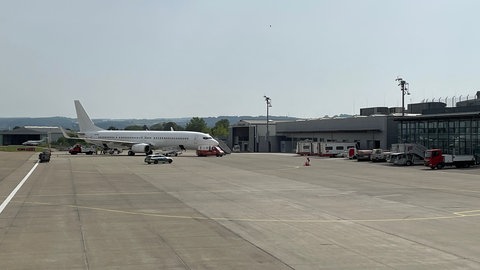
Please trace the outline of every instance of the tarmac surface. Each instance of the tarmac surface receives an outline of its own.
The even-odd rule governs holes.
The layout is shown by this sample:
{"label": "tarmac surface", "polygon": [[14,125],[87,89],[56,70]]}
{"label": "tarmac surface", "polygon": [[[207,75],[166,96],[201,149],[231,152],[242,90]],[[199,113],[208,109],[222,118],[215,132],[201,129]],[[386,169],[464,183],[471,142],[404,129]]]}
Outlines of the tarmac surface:
{"label": "tarmac surface", "polygon": [[[64,152],[54,152],[49,163],[39,163],[0,214],[0,269],[305,269],[480,269],[480,168],[432,170],[423,166],[395,167],[382,163],[359,162],[343,159],[311,158],[311,166],[304,166],[305,157],[282,154],[232,154],[221,158],[211,157],[198,158],[187,154],[174,158],[173,164],[145,165],[143,156],[71,156]],[[4,203],[37,162],[38,153],[0,153],[0,203]]]}

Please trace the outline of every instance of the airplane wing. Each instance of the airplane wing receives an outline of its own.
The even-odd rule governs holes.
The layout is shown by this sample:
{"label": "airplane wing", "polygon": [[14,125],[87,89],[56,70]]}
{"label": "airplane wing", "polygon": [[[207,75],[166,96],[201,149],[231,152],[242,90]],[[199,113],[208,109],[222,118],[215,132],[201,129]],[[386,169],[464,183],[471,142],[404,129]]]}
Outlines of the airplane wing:
{"label": "airplane wing", "polygon": [[68,134],[61,126],[60,129],[64,137],[68,139],[73,139],[78,140],[89,141],[93,143],[105,145],[106,144],[114,144],[126,147],[130,147],[136,144],[138,144],[138,142],[127,141],[117,140],[111,140],[99,139],[91,138],[77,137],[73,137],[69,135]]}
{"label": "airplane wing", "polygon": [[107,140],[103,139],[87,138],[81,138],[84,140],[98,143],[105,144],[109,144],[111,143],[127,147],[130,147],[136,144],[139,144],[139,142],[126,141],[118,140]]}
{"label": "airplane wing", "polygon": [[64,137],[68,139],[72,139],[83,140],[83,138],[79,137],[72,137],[69,135],[67,133],[63,127],[59,127],[59,128],[61,131]]}

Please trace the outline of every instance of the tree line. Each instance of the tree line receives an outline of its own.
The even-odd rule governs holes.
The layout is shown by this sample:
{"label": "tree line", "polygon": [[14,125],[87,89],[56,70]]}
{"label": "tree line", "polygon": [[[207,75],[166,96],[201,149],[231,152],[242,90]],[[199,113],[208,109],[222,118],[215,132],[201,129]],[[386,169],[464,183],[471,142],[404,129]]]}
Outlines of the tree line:
{"label": "tree line", "polygon": [[[186,131],[193,131],[207,133],[215,137],[224,137],[228,136],[230,123],[228,119],[223,119],[216,122],[213,128],[209,128],[207,124],[203,118],[194,117],[184,126],[186,127],[181,126],[174,122],[158,123],[150,126],[144,125],[133,125],[125,127],[125,130],[147,130],[168,131],[172,130],[179,131],[185,130]],[[116,130],[118,129],[112,126],[107,129],[110,130]]]}

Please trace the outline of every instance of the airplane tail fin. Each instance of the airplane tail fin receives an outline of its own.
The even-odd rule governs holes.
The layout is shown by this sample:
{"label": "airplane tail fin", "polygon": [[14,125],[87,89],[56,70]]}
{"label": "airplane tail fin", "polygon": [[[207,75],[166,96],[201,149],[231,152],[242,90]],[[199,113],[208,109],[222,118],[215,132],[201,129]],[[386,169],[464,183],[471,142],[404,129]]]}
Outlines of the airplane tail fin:
{"label": "airplane tail fin", "polygon": [[90,118],[84,109],[79,100],[74,100],[78,124],[79,124],[80,132],[86,132],[97,131],[104,130],[101,128],[96,126]]}

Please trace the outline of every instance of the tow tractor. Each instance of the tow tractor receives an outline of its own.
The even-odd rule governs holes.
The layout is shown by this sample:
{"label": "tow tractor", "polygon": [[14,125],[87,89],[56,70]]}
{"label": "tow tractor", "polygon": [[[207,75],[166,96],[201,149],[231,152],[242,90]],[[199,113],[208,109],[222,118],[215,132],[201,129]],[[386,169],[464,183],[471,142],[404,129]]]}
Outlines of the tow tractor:
{"label": "tow tractor", "polygon": [[72,148],[69,149],[69,153],[72,155],[76,155],[80,153],[84,153],[87,155],[94,155],[92,154],[96,153],[96,149],[93,147],[86,147],[79,144],[75,144]]}

